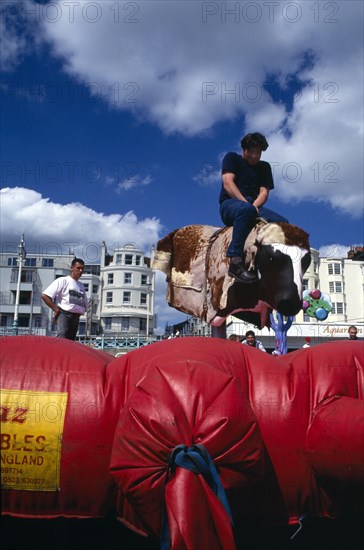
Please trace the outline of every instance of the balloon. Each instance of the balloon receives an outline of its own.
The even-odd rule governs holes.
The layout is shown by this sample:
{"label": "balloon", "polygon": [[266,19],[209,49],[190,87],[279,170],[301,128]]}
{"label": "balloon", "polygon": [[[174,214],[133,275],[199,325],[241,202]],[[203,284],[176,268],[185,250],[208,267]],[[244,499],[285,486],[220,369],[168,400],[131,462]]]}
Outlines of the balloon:
{"label": "balloon", "polygon": [[317,319],[323,321],[321,320],[325,320],[328,316],[328,312],[323,308],[318,308],[315,314]]}
{"label": "balloon", "polygon": [[332,310],[332,304],[329,294],[323,293],[318,289],[310,290],[305,290],[303,294],[303,298],[302,307],[303,311],[309,316],[315,318],[320,321],[325,320],[328,316],[328,315]]}

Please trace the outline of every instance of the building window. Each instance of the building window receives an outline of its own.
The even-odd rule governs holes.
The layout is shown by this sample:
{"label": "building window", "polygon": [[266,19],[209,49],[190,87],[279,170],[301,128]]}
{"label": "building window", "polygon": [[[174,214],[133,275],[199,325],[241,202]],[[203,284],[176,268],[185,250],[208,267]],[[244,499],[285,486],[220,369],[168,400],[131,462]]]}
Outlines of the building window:
{"label": "building window", "polygon": [[89,291],[89,283],[83,283],[83,285],[87,294]]}
{"label": "building window", "polygon": [[112,323],[112,319],[111,317],[108,317],[104,318],[104,324],[105,330],[111,330]]}
{"label": "building window", "polygon": [[100,275],[100,265],[90,264],[85,264],[84,269],[84,274],[89,274]]}
{"label": "building window", "polygon": [[303,291],[306,290],[308,290],[308,279],[303,279],[302,283],[302,287]]}
{"label": "building window", "polygon": [[337,262],[336,263],[332,263],[328,264],[328,274],[331,275],[340,275],[341,273],[341,264]]}
{"label": "building window", "polygon": [[329,282],[329,292],[332,293],[342,293],[343,291],[342,282],[340,281],[333,281]]}
{"label": "building window", "polygon": [[97,304],[94,304],[93,302],[92,307],[92,313],[95,315],[97,312]]}
{"label": "building window", "polygon": [[2,327],[6,327],[7,325],[7,316],[5,315],[1,315],[1,319],[0,326]]}
{"label": "building window", "polygon": [[336,302],[338,303],[333,303],[332,312],[334,314],[344,314],[344,304],[341,302]]}
{"label": "building window", "polygon": [[26,258],[25,261],[24,265],[27,267],[36,267],[36,258]]}
{"label": "building window", "polygon": [[107,278],[107,284],[113,284],[114,282],[114,274],[112,273],[108,273]]}
{"label": "building window", "polygon": [[20,291],[19,296],[19,304],[24,305],[30,305],[31,303],[31,299],[32,293],[28,291]]}
{"label": "building window", "polygon": [[129,291],[124,291],[123,294],[123,303],[130,303],[131,301],[131,292]]}
{"label": "building window", "polygon": [[24,328],[29,328],[29,322],[30,316],[26,314],[22,315],[20,314],[18,318],[18,326]]}
{"label": "building window", "polygon": [[42,267],[46,267],[53,268],[54,266],[54,259],[52,258],[42,258]]}
{"label": "building window", "polygon": [[141,277],[141,285],[144,286],[148,284],[148,276],[144,274],[142,274]]}
{"label": "building window", "polygon": [[140,255],[136,255],[135,260],[135,265],[139,266],[140,264],[141,266],[141,257]]}
{"label": "building window", "polygon": [[145,332],[146,330],[146,319],[140,318],[139,321],[139,330]]}
{"label": "building window", "polygon": [[133,255],[129,254],[125,254],[125,265],[132,265],[133,261]]}
{"label": "building window", "polygon": [[124,273],[124,284],[131,284],[132,280],[132,274],[130,273]]}
{"label": "building window", "polygon": [[35,319],[34,324],[35,328],[41,328],[42,326],[42,317],[40,316],[36,316]]}
{"label": "building window", "polygon": [[122,262],[122,256],[121,254],[117,254],[116,257],[116,264],[121,264]]}
{"label": "building window", "polygon": [[92,289],[92,293],[95,294],[99,293],[98,292],[98,285],[93,285]]}
{"label": "building window", "polygon": [[17,258],[15,257],[10,258],[9,256],[7,264],[9,266],[17,266]]}
{"label": "building window", "polygon": [[107,292],[106,295],[106,303],[112,303],[113,301],[113,292]]}
{"label": "building window", "polygon": [[130,325],[130,318],[128,317],[123,317],[121,320],[121,324],[123,332],[124,331],[129,331]]}
{"label": "building window", "polygon": [[141,306],[145,306],[147,303],[147,294],[145,293],[141,293],[140,298],[140,304]]}

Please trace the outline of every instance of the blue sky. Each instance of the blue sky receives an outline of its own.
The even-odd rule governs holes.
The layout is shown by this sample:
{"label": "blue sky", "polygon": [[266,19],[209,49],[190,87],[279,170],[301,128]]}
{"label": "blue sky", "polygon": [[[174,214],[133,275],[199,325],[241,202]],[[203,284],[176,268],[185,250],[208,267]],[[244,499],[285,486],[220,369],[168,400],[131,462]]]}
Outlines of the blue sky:
{"label": "blue sky", "polygon": [[[268,205],[309,232],[311,245],[331,255],[345,254],[348,246],[363,243],[363,1],[314,2],[309,0],[290,2],[111,1],[8,0],[1,5],[2,64],[1,79],[1,226],[3,251],[16,244],[24,231],[28,250],[53,250],[72,242],[76,252],[90,261],[95,260],[95,244],[105,240],[110,248],[133,241],[146,251],[173,228],[195,223],[221,225],[218,212],[221,158],[228,151],[240,151],[240,138],[250,130],[265,133],[270,145],[263,158],[272,163],[275,185]],[[157,308],[160,326],[185,317],[165,305],[163,275],[157,277]]]}

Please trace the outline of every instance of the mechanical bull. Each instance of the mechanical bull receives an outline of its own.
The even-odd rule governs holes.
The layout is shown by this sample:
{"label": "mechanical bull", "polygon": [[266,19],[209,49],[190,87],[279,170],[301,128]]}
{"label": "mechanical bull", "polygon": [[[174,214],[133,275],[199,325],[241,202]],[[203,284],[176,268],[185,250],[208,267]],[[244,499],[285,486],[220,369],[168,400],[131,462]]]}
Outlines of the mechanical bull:
{"label": "mechanical bull", "polygon": [[167,277],[167,301],[170,306],[206,321],[213,326],[220,326],[230,314],[260,327],[269,326],[269,315],[273,308],[285,316],[297,314],[302,306],[302,277],[310,263],[310,249],[308,235],[302,229],[287,223],[268,223],[261,219],[247,238],[244,248],[245,266],[258,271],[259,283],[251,285],[245,285],[236,281],[228,275],[229,259],[225,255],[231,239],[232,227],[221,228],[199,225],[192,225],[175,230],[159,241],[152,267],[165,273]]}
{"label": "mechanical bull", "polygon": [[178,550],[208,548],[212,550],[235,550],[238,527],[255,522],[257,526],[298,524],[305,517],[337,517],[363,512],[364,355],[362,342],[335,342],[297,351],[280,359],[231,341],[209,338],[180,338],[155,343],[116,359],[71,341],[43,337],[9,337],[2,339],[1,374],[1,432],[2,514],[24,518],[81,518],[113,515],[137,533],[165,538],[167,548]]}

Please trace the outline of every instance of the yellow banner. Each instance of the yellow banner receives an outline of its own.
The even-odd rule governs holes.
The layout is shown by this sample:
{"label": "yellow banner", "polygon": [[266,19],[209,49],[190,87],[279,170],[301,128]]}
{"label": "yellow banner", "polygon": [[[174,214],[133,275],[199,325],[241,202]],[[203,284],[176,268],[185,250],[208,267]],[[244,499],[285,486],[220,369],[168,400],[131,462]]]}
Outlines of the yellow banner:
{"label": "yellow banner", "polygon": [[1,429],[1,488],[34,491],[57,491],[60,487],[60,470],[62,438],[68,393],[14,390],[1,389],[1,407],[0,411]]}

